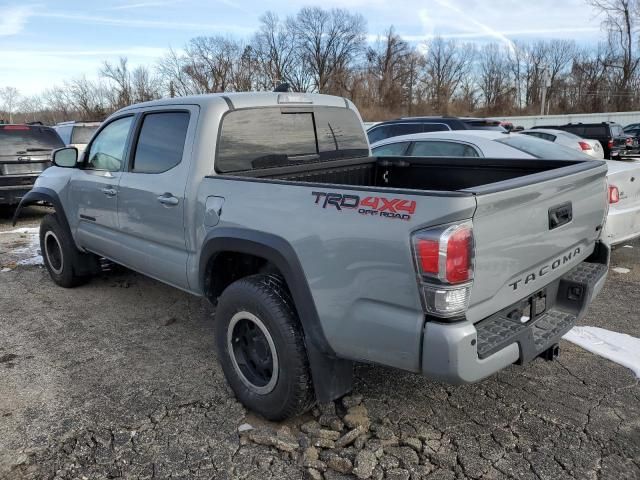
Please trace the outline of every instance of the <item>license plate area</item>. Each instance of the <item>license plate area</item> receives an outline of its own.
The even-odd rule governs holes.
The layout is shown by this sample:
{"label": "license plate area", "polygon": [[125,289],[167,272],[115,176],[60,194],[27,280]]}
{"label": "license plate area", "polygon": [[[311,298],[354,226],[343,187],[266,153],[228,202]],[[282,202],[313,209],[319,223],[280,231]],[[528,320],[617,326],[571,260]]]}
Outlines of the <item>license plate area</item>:
{"label": "license plate area", "polygon": [[27,163],[7,163],[1,166],[4,175],[14,175],[36,173],[41,173],[44,169],[44,163],[36,162],[31,162]]}
{"label": "license plate area", "polygon": [[526,324],[530,323],[546,312],[547,308],[547,296],[546,289],[543,289],[524,300],[517,306],[509,311],[506,316],[510,319],[521,324]]}

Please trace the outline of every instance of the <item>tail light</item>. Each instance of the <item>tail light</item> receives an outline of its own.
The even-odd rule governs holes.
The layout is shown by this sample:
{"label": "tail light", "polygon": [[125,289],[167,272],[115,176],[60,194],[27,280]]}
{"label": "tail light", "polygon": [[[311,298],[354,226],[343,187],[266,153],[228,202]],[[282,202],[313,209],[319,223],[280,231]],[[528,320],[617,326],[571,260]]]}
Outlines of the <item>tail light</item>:
{"label": "tail light", "polygon": [[614,144],[614,143],[613,139],[609,139],[608,142],[608,147],[609,149],[613,148]]}
{"label": "tail light", "polygon": [[590,144],[586,142],[582,141],[579,141],[579,144],[581,148],[583,151],[592,150],[592,148]]}
{"label": "tail light", "polygon": [[609,193],[609,204],[614,204],[619,202],[619,192],[618,188],[614,185],[609,185],[608,189]]}
{"label": "tail light", "polygon": [[8,125],[3,127],[4,130],[30,130],[30,127],[25,125]]}
{"label": "tail light", "polygon": [[412,240],[419,282],[423,297],[423,304],[426,312],[432,315],[444,318],[448,318],[461,315],[465,312],[468,306],[470,291],[473,278],[474,246],[472,223],[468,221],[419,231],[414,234]]}
{"label": "tail light", "polygon": [[629,138],[626,138],[626,145],[632,145],[633,141],[631,137],[627,137]]}

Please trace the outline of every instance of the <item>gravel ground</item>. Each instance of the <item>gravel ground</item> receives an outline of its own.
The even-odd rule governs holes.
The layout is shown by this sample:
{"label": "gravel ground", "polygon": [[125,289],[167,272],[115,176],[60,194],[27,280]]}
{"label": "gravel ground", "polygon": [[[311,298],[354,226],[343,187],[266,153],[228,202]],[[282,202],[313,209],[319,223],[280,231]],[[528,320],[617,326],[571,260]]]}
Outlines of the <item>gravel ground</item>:
{"label": "gravel ground", "polygon": [[[450,479],[459,478],[640,479],[640,391],[638,379],[627,369],[563,341],[559,362],[536,361],[524,367],[514,366],[478,385],[448,387],[405,372],[373,366],[358,366],[353,396],[282,424],[271,424],[249,414],[234,398],[215,359],[213,336],[213,310],[206,302],[129,271],[115,268],[83,287],[68,291],[54,286],[43,267],[19,261],[34,257],[32,235],[13,232],[7,211],[0,220],[0,479],[198,478],[235,479],[303,478]],[[606,286],[582,323],[640,337],[640,241],[614,251],[612,265],[631,269],[628,273],[611,272]],[[19,228],[36,227],[45,209],[31,208]]]}

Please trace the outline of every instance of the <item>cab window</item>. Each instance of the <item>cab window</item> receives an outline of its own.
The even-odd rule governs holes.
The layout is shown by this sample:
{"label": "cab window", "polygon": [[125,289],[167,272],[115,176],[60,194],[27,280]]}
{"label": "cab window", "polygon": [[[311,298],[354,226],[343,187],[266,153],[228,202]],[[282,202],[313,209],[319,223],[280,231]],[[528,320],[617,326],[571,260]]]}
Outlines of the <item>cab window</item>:
{"label": "cab window", "polygon": [[397,143],[394,143],[383,145],[373,149],[372,152],[375,156],[400,156],[405,154],[408,146],[410,142],[401,142]]}
{"label": "cab window", "polygon": [[133,160],[132,171],[138,173],[160,173],[170,170],[179,164],[182,159],[190,114],[186,112],[161,112],[145,114],[136,146]]}
{"label": "cab window", "polygon": [[438,157],[479,157],[478,152],[472,146],[456,142],[440,141],[419,141],[414,144],[411,152],[411,156]]}
{"label": "cab window", "polygon": [[133,122],[133,116],[128,116],[113,121],[103,128],[96,137],[91,145],[87,155],[85,169],[92,170],[100,170],[113,172],[121,170],[124,159],[128,136]]}

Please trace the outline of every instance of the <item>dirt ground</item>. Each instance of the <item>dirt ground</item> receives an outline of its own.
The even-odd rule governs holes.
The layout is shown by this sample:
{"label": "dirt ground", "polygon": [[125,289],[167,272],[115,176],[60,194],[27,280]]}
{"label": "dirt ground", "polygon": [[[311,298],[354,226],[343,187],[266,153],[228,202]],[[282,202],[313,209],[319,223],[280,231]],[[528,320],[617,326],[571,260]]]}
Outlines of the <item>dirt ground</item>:
{"label": "dirt ground", "polygon": [[[69,291],[55,286],[39,263],[35,228],[45,210],[31,207],[16,231],[6,211],[0,219],[0,478],[15,479],[193,478],[246,479],[352,478],[427,479],[636,479],[640,478],[640,385],[631,371],[563,340],[558,362],[535,361],[524,367],[514,366],[477,385],[448,387],[415,375],[376,366],[357,366],[354,393],[363,397],[360,411],[371,425],[368,433],[349,447],[337,448],[331,440],[314,447],[298,429],[304,422],[324,422],[319,410],[287,422],[285,426],[270,424],[252,416],[235,400],[217,363],[213,338],[213,308],[205,301],[124,269],[115,268],[81,287]],[[640,337],[640,241],[613,251],[612,266],[630,269],[627,273],[610,272],[607,285],[581,323]],[[300,440],[300,450],[238,433],[238,427],[248,423],[259,433],[280,429],[275,438],[292,438]],[[343,415],[346,404],[338,404],[338,416]],[[369,473],[365,461],[373,462]]]}

